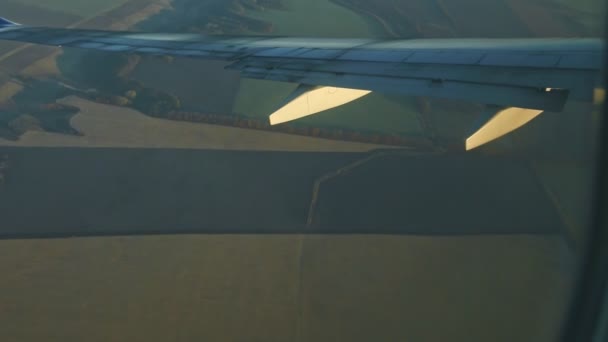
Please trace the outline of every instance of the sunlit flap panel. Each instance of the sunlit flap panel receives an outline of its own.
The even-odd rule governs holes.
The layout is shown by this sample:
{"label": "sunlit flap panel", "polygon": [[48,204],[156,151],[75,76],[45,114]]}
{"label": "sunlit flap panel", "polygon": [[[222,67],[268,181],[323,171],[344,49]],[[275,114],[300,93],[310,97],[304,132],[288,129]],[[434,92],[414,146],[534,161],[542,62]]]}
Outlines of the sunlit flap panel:
{"label": "sunlit flap panel", "polygon": [[305,85],[301,85],[285,100],[285,104],[279,109],[270,115],[270,124],[273,125],[284,123],[340,106],[353,101],[370,93],[370,90],[365,90],[333,87]]}
{"label": "sunlit flap panel", "polygon": [[530,109],[516,107],[504,108],[489,106],[482,116],[475,127],[476,131],[466,139],[466,150],[471,150],[487,143],[503,136],[521,127],[542,113],[542,110]]}

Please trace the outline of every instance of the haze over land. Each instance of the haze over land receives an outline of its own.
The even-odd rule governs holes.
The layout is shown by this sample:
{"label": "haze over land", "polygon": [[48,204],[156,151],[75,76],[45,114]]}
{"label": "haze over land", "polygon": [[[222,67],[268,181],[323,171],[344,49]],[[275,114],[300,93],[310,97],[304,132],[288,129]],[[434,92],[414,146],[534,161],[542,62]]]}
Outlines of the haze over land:
{"label": "haze over land", "polygon": [[[592,147],[590,108],[572,103],[564,113],[546,113],[520,131],[472,154],[390,149],[346,137],[433,139],[437,144],[460,142],[479,109],[475,104],[374,94],[351,104],[298,122],[284,132],[274,132],[258,125],[294,86],[247,80],[222,70],[222,63],[182,59],[148,58],[36,47],[18,50],[19,45],[1,42],[0,47],[0,122],[0,187],[0,236],[86,235],[95,233],[250,232],[331,232],[338,235],[198,235],[0,241],[0,341],[165,341],[169,340],[300,341],[554,341],[565,309],[587,217]],[[223,34],[265,34],[344,37],[589,36],[599,35],[598,2],[499,0],[336,0],[176,0],[172,2],[144,0],[85,1],[67,0],[25,0],[0,3],[0,15],[28,24],[124,29],[183,31]],[[222,125],[187,121],[199,118],[231,118]],[[349,230],[366,235],[340,235]]]}

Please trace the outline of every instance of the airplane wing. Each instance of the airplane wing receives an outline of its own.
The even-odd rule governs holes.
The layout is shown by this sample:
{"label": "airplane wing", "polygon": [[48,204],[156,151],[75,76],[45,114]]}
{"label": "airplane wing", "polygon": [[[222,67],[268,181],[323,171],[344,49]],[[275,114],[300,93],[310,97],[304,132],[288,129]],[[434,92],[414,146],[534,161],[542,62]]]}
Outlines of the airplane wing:
{"label": "airplane wing", "polygon": [[599,84],[599,72],[603,45],[600,39],[448,39],[414,40],[326,39],[319,38],[234,36],[208,36],[197,34],[146,33],[37,27],[24,26],[0,18],[0,39],[56,46],[72,47],[113,52],[179,56],[195,58],[232,61],[227,68],[240,71],[243,77],[296,83],[301,84],[270,117],[271,124],[279,124],[323,111],[352,101],[373,91],[406,95],[425,96],[470,101],[487,105],[487,110],[480,119],[473,134],[465,141],[468,150],[497,138],[523,125],[544,111],[561,111],[568,100],[592,102],[594,90]]}

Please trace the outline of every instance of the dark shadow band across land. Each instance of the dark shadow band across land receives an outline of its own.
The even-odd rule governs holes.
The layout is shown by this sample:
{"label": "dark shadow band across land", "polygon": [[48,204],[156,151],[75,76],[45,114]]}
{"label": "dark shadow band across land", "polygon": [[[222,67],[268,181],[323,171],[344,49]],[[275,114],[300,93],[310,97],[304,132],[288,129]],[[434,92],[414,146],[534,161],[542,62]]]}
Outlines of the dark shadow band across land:
{"label": "dark shadow band across land", "polygon": [[156,149],[66,148],[3,148],[0,152],[5,161],[0,186],[0,238],[199,233],[204,234],[245,234],[274,233],[461,235],[488,234],[557,234],[564,228],[558,213],[525,162],[472,155],[443,156],[439,155],[413,156],[401,152],[376,155],[365,153],[313,153]]}

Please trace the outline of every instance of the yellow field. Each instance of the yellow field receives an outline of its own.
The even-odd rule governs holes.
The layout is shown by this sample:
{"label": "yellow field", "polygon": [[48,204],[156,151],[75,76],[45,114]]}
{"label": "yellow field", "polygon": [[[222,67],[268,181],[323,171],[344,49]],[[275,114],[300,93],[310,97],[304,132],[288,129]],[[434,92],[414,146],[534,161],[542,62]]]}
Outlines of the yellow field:
{"label": "yellow field", "polygon": [[69,97],[58,102],[77,107],[82,111],[71,120],[72,126],[84,135],[76,136],[39,131],[26,132],[18,141],[9,141],[0,138],[0,146],[43,147],[80,147],[163,148],[239,150],[310,152],[363,152],[386,147],[379,145],[322,139],[317,138],[213,125],[165,120],[150,117],[128,108],[105,105],[74,97]]}
{"label": "yellow field", "polygon": [[108,238],[36,241],[0,241],[0,272],[4,275],[0,287],[0,341],[303,341],[524,341],[547,342],[554,341],[567,298],[570,266],[561,239],[549,237],[427,238],[366,236],[362,237],[234,236],[169,236],[138,238]]}

